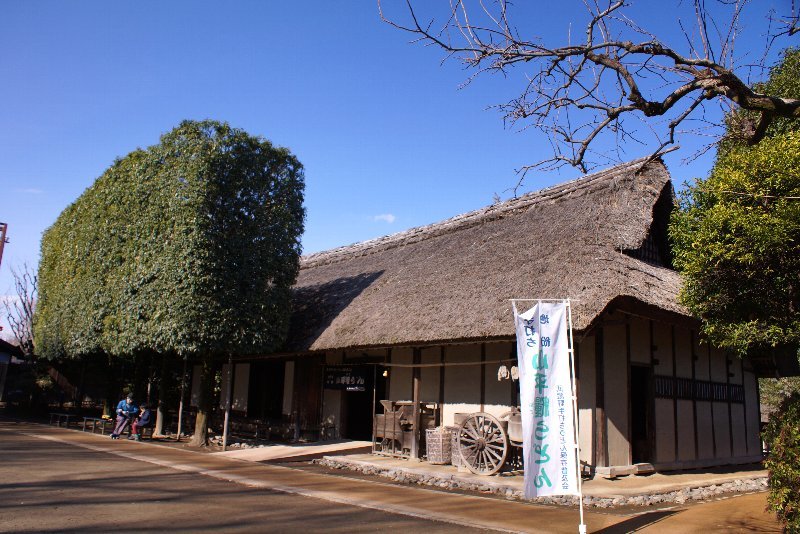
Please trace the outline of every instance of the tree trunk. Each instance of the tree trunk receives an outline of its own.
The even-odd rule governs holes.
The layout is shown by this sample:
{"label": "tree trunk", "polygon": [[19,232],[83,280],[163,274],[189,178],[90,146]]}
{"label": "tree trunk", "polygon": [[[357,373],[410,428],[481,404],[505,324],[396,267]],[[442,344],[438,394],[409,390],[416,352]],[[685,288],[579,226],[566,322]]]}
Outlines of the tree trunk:
{"label": "tree trunk", "polygon": [[164,428],[166,408],[169,392],[169,388],[172,384],[171,366],[169,365],[171,356],[170,354],[161,354],[161,374],[159,382],[159,388],[157,405],[155,426],[153,431],[154,435],[164,436]]}
{"label": "tree trunk", "polygon": [[208,425],[212,404],[214,373],[213,362],[207,357],[202,360],[201,370],[200,387],[194,434],[188,445],[197,447],[208,445]]}

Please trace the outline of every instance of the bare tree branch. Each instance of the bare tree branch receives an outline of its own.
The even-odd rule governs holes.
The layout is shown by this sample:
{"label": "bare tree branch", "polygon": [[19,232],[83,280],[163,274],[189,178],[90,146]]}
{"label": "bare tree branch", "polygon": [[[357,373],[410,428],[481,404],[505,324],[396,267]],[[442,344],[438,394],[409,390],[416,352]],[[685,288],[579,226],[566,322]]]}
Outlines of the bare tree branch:
{"label": "bare tree branch", "polygon": [[[437,47],[475,71],[469,79],[486,72],[505,73],[516,66],[530,68],[526,85],[517,97],[496,106],[503,114],[505,123],[525,129],[532,127],[545,132],[553,145],[553,156],[520,169],[521,177],[532,168],[555,168],[565,165],[575,166],[586,172],[595,166],[591,148],[601,135],[612,134],[621,140],[634,138],[639,121],[664,117],[650,125],[657,137],[657,147],[650,156],[656,157],[677,141],[680,126],[712,100],[727,102],[733,107],[755,112],[761,117],[747,142],[758,143],[774,117],[800,118],[800,100],[756,92],[738,73],[734,49],[747,0],[720,0],[719,4],[729,13],[729,21],[718,20],[711,16],[704,0],[692,0],[693,32],[680,23],[688,46],[685,54],[665,44],[626,15],[626,0],[583,0],[586,10],[585,41],[551,46],[536,38],[523,38],[511,23],[509,0],[478,0],[468,7],[468,0],[449,0],[449,9],[439,24],[434,17],[424,22],[411,0],[405,0],[406,22],[385,16],[383,3],[388,0],[378,0],[380,16],[389,25],[414,35],[415,41]],[[800,11],[793,0],[787,14],[770,13],[771,40],[800,33]]]}
{"label": "bare tree branch", "polygon": [[11,269],[16,295],[3,301],[3,306],[9,326],[18,345],[28,357],[32,357],[34,353],[33,338],[33,316],[37,299],[38,279],[36,272],[25,263],[21,271],[15,268]]}

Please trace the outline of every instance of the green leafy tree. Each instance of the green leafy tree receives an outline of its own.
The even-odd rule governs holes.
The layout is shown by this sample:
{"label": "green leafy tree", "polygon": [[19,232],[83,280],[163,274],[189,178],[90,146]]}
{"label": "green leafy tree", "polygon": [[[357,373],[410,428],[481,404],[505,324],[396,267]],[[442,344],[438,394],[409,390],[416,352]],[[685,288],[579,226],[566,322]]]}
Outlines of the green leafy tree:
{"label": "green leafy tree", "polygon": [[702,319],[704,332],[716,343],[743,354],[754,349],[796,347],[800,344],[800,133],[789,133],[765,140],[753,147],[743,146],[732,148],[719,158],[709,178],[699,180],[683,194],[679,210],[675,211],[670,230],[673,243],[674,263],[685,279],[680,301]]}
{"label": "green leafy tree", "polygon": [[[794,358],[800,353],[800,121],[785,117],[765,121],[751,112],[740,110],[728,116],[728,131],[720,147],[714,167],[708,179],[699,179],[682,194],[679,209],[674,212],[670,227],[675,266],[683,274],[684,284],[680,298],[683,304],[702,319],[703,330],[712,341],[741,355],[771,352]],[[770,506],[792,531],[800,531],[798,476],[800,394],[796,390],[798,379],[763,382],[763,399],[779,409],[771,417],[770,429],[765,434],[766,441],[772,444],[773,452],[767,464],[770,471]],[[800,98],[800,51],[792,49],[785,52],[783,60],[771,70],[770,79],[756,90],[766,90],[788,98]],[[756,146],[750,142],[754,137],[764,137]]]}
{"label": "green leafy tree", "polygon": [[40,269],[40,299],[33,333],[43,357],[76,357],[99,353],[119,356],[157,353],[175,357],[190,356],[203,364],[203,383],[194,439],[195,445],[207,443],[207,419],[211,404],[211,385],[215,366],[226,355],[273,351],[282,341],[288,328],[290,289],[297,275],[304,216],[303,201],[304,175],[302,165],[287,149],[275,147],[268,141],[216,121],[186,121],[162,137],[160,144],[133,152],[113,164],[79,199],[65,210],[43,236]]}
{"label": "green leafy tree", "polygon": [[[744,354],[749,350],[780,347],[795,353],[800,341],[800,197],[800,120],[777,116],[765,122],[760,114],[740,109],[727,117],[727,131],[708,179],[699,179],[683,192],[679,208],[673,215],[670,230],[673,246],[675,268],[682,272],[685,284],[681,296],[682,303],[703,320],[703,329],[715,343]],[[800,49],[786,49],[780,62],[771,69],[769,79],[754,88],[784,98],[800,98]],[[763,125],[767,129],[758,136],[765,139],[760,143],[752,146],[753,129]]]}

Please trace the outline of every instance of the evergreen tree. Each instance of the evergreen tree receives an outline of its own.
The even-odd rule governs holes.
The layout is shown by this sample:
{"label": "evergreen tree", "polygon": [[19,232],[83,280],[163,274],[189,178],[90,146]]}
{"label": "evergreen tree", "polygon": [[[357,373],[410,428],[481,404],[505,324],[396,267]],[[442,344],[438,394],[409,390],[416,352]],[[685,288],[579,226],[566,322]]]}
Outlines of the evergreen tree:
{"label": "evergreen tree", "polygon": [[290,289],[297,275],[304,216],[303,199],[304,177],[302,165],[287,149],[275,147],[268,141],[215,121],[186,121],[162,137],[160,144],[133,152],[117,161],[62,214],[43,236],[40,269],[40,297],[34,329],[38,350],[44,357],[77,357],[100,353],[116,356],[158,353],[164,357],[188,355],[203,364],[204,377],[194,442],[205,445],[208,412],[211,406],[211,385],[215,366],[227,355],[262,353],[277,349],[288,329]]}

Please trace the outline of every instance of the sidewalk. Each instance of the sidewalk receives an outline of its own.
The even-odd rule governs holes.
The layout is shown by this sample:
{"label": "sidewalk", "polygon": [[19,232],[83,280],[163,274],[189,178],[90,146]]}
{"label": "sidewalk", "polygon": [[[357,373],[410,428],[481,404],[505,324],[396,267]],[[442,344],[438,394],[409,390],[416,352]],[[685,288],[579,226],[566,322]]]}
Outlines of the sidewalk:
{"label": "sidewalk", "polygon": [[[766,486],[767,471],[757,465],[750,465],[671,473],[656,473],[648,475],[631,475],[611,480],[598,477],[583,482],[583,492],[588,504],[601,507],[624,505],[647,505],[665,502],[681,502],[710,499],[723,494],[763,491]],[[320,464],[337,469],[349,469],[363,473],[402,481],[435,486],[489,492],[512,498],[523,498],[523,478],[519,472],[497,476],[482,476],[448,465],[439,465],[368,454],[358,454],[323,458]],[[572,501],[555,498],[545,501],[558,503]]]}
{"label": "sidewalk", "polygon": [[289,444],[270,444],[242,449],[235,449],[222,452],[215,452],[214,455],[255,462],[267,462],[306,461],[336,454],[356,455],[366,453],[371,450],[371,442],[367,441],[339,440],[326,442]]}

